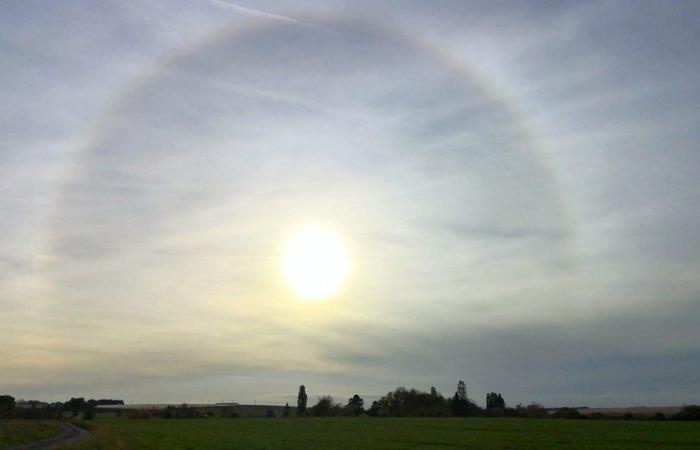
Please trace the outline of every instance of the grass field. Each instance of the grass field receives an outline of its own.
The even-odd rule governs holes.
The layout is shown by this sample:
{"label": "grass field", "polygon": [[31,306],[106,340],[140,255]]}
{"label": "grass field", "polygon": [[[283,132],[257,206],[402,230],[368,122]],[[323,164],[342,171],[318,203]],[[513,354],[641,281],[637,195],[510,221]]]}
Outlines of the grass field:
{"label": "grass field", "polygon": [[275,450],[392,449],[522,449],[526,448],[549,449],[663,449],[700,448],[700,422],[609,421],[553,420],[482,418],[318,418],[296,419],[195,419],[168,420],[164,419],[137,420],[105,418],[90,423],[94,435],[87,440],[64,448],[71,449],[107,448],[114,449],[256,449]]}
{"label": "grass field", "polygon": [[13,421],[0,421],[0,448],[7,448],[20,445],[34,441],[48,438],[58,434],[61,430],[59,422],[48,421],[11,420]]}

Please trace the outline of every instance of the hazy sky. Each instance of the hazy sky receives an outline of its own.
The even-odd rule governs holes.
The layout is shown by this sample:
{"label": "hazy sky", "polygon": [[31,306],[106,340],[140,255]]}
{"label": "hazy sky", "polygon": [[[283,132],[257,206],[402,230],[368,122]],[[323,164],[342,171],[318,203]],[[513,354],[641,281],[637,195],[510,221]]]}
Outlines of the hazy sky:
{"label": "hazy sky", "polygon": [[[486,391],[500,391],[508,403],[539,401],[549,406],[700,403],[700,311],[700,2],[317,1],[2,1],[0,15],[0,390],[23,398],[114,397],[136,402],[228,400],[276,404],[295,399],[298,384],[306,384],[311,398],[330,393],[342,401],[356,392],[370,399],[400,385],[452,394],[458,379],[466,379],[472,398],[483,404]],[[282,275],[282,250],[296,230],[319,224],[342,238],[351,257],[352,273],[336,296],[320,303],[300,300],[287,286]]]}

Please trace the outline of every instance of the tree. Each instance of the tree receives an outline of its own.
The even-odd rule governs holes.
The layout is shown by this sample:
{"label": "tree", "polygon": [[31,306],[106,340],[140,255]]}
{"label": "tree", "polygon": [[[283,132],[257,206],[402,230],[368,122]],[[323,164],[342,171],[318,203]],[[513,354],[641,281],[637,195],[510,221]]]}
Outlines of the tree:
{"label": "tree", "polygon": [[345,408],[348,413],[355,416],[362,414],[364,411],[364,401],[357,393],[351,398],[349,399],[347,404]]}
{"label": "tree", "polygon": [[491,392],[486,394],[486,407],[488,410],[497,409],[505,409],[505,402],[503,398],[500,393]]}
{"label": "tree", "polygon": [[15,399],[13,396],[9,395],[0,395],[0,411],[10,410],[14,409],[16,404]]}
{"label": "tree", "polygon": [[86,406],[86,400],[82,397],[77,398],[72,398],[64,404],[68,409],[72,411],[73,417],[77,416]]}
{"label": "tree", "polygon": [[301,416],[305,415],[307,407],[307,396],[305,386],[301,385],[299,388],[297,403],[297,416]]}
{"label": "tree", "polygon": [[474,416],[479,415],[484,411],[468,398],[467,387],[464,381],[460,380],[457,385],[457,389],[453,398],[450,402],[453,414],[459,416]]}
{"label": "tree", "polygon": [[459,396],[456,391],[451,401],[451,407],[452,415],[457,416],[466,416],[466,407],[465,403]]}
{"label": "tree", "polygon": [[390,416],[446,416],[450,414],[448,402],[437,391],[433,394],[403,387],[399,387],[392,392],[389,392],[372,405],[368,413],[371,415]]}
{"label": "tree", "polygon": [[101,399],[97,400],[89,400],[89,402],[93,402],[94,401],[96,405],[124,405],[124,401],[123,400],[115,399]]}
{"label": "tree", "polygon": [[452,399],[451,406],[452,414],[456,416],[464,416],[468,415],[469,409],[469,403],[467,395],[467,390],[465,382],[463,380],[459,380],[456,391]]}
{"label": "tree", "polygon": [[700,406],[696,405],[687,405],[682,407],[682,411],[673,416],[676,420],[700,420]]}
{"label": "tree", "polygon": [[312,407],[312,412],[314,416],[318,416],[320,417],[333,415],[334,407],[334,399],[330,396],[323,396],[318,400],[317,404]]}
{"label": "tree", "polygon": [[460,400],[466,401],[468,400],[467,389],[465,382],[463,380],[459,380],[456,393]]}
{"label": "tree", "polygon": [[11,411],[15,409],[16,403],[14,397],[9,395],[0,395],[0,419],[7,415],[8,417],[12,414]]}
{"label": "tree", "polygon": [[283,416],[286,417],[288,417],[290,414],[290,407],[288,401],[285,405],[283,412]]}

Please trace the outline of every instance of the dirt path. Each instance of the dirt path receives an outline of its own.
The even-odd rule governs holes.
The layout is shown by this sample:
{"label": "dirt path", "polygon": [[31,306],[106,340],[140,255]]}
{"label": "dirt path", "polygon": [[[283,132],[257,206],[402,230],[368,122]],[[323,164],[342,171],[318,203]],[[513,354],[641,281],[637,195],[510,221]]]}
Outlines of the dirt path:
{"label": "dirt path", "polygon": [[60,434],[48,439],[37,441],[27,444],[9,449],[10,450],[24,450],[28,449],[37,450],[43,450],[50,449],[58,445],[76,441],[84,438],[88,435],[87,431],[72,424],[64,422],[62,425],[63,430]]}

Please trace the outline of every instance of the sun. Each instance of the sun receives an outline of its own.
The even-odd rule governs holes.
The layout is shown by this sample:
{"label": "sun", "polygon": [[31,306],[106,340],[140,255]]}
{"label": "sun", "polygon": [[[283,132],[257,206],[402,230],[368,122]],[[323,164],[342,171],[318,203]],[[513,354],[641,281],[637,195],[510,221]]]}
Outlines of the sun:
{"label": "sun", "polygon": [[284,257],[284,273],[288,284],[295,293],[304,299],[315,300],[323,299],[332,296],[337,291],[349,272],[349,262],[346,250],[339,238],[327,230],[320,228],[306,228],[296,234],[287,245]]}

